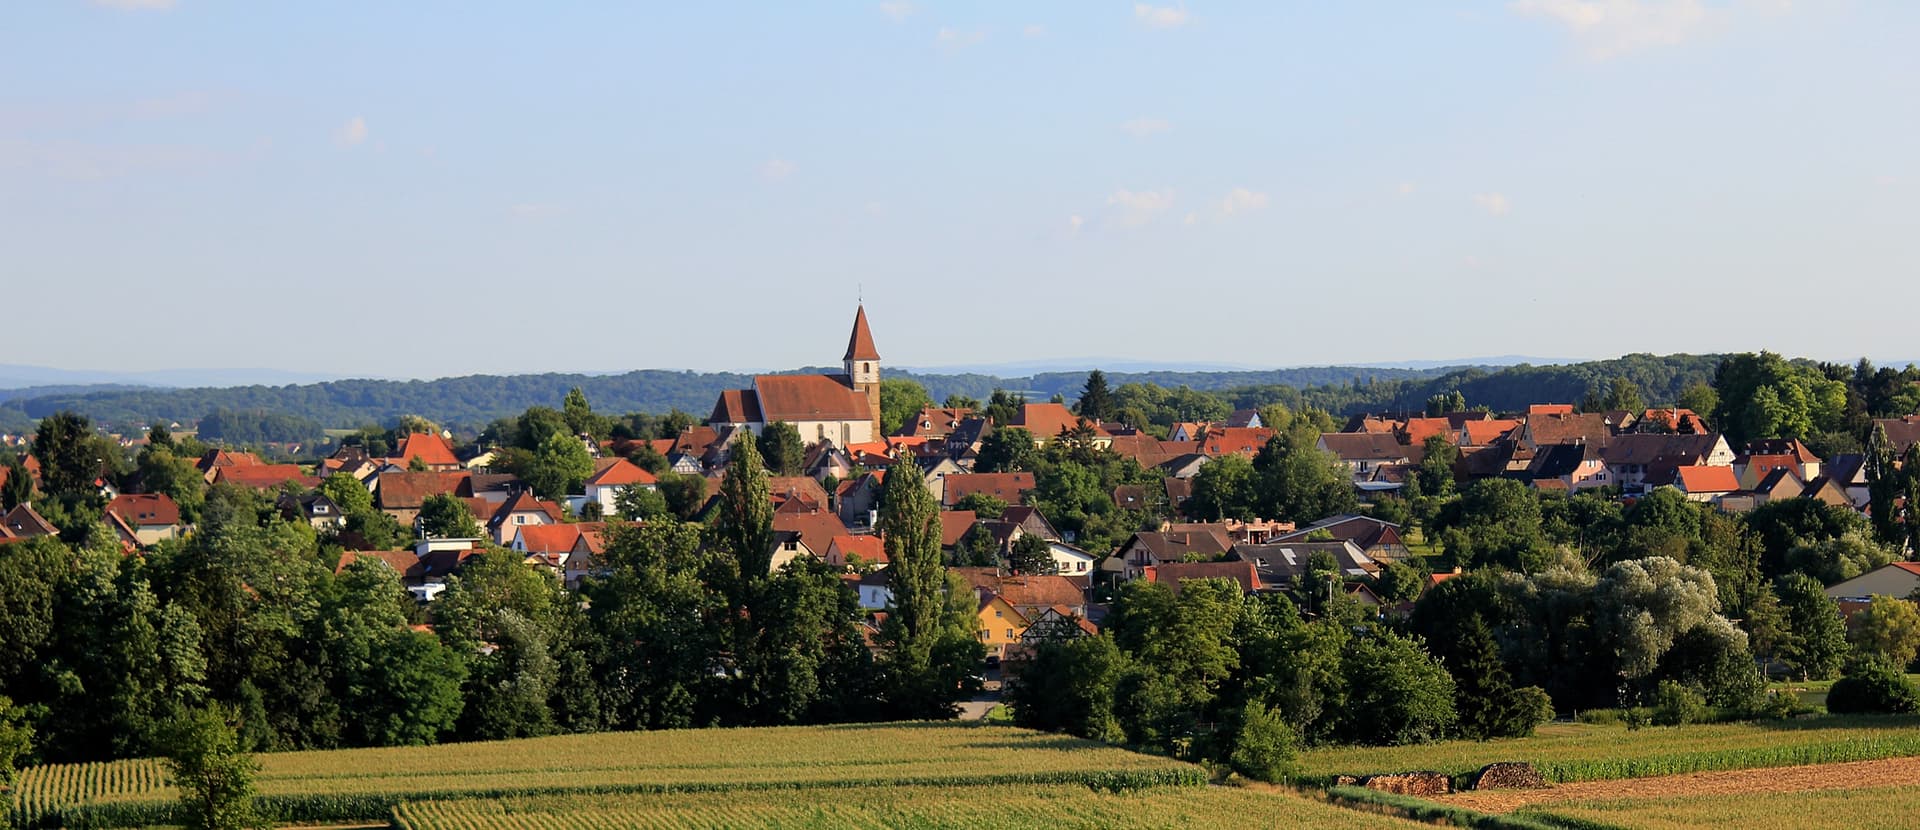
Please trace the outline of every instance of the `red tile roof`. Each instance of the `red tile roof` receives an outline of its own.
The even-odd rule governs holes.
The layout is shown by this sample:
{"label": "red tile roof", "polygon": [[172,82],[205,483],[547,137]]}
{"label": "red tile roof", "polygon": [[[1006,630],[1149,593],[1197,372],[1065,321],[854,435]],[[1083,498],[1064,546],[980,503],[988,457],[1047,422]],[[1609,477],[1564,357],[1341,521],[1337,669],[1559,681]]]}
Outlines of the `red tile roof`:
{"label": "red tile roof", "polygon": [[392,567],[404,580],[421,576],[424,570],[423,564],[418,556],[411,550],[383,551],[350,551],[342,553],[335,570],[336,575],[343,572],[348,566],[359,560],[371,560],[383,562]]}
{"label": "red tile roof", "polygon": [[981,493],[992,496],[1010,504],[1020,503],[1023,495],[1036,487],[1034,474],[1024,472],[1006,473],[951,474],[944,477],[942,503],[949,507],[970,494]]}
{"label": "red tile roof", "polygon": [[1676,472],[1677,483],[1688,493],[1721,493],[1734,492],[1741,489],[1731,467],[1709,466],[1684,466],[1678,468]]}
{"label": "red tile roof", "polygon": [[851,388],[843,376],[803,375],[762,375],[754,377],[754,387],[762,420],[769,423],[779,421],[794,423],[805,421],[865,421],[873,416],[867,397]]}
{"label": "red tile roof", "polygon": [[1485,446],[1491,444],[1505,433],[1520,426],[1520,422],[1516,420],[1494,419],[1466,421],[1463,426],[1466,436],[1468,446]]}
{"label": "red tile roof", "polygon": [[297,464],[252,465],[215,467],[214,483],[224,482],[255,489],[272,489],[290,481],[307,488],[317,487],[321,482],[318,478],[304,474]]}
{"label": "red tile roof", "polygon": [[1528,406],[1527,415],[1565,415],[1569,416],[1574,414],[1574,406],[1570,404],[1533,404]]}
{"label": "red tile roof", "polygon": [[595,473],[586,480],[585,484],[598,486],[649,485],[657,483],[657,478],[646,470],[621,457],[595,459]]}
{"label": "red tile roof", "polygon": [[876,535],[855,536],[850,534],[833,537],[830,543],[827,558],[830,563],[841,564],[845,563],[849,556],[857,556],[865,563],[884,563],[889,562],[882,539]]}
{"label": "red tile roof", "polygon": [[540,554],[555,553],[566,553],[572,550],[579,540],[582,534],[580,526],[571,524],[554,524],[552,525],[529,525],[521,527],[518,537],[520,547],[524,547],[527,552]]}
{"label": "red tile roof", "polygon": [[1049,440],[1057,436],[1063,431],[1077,428],[1080,419],[1065,404],[1047,403],[1027,403],[1022,406],[1009,425],[1025,429],[1041,440]]}
{"label": "red tile roof", "polygon": [[847,351],[843,360],[880,360],[871,334],[863,304],[857,310],[856,316]]}
{"label": "red tile roof", "polygon": [[444,494],[457,496],[470,491],[471,473],[464,471],[434,472],[430,471],[414,472],[393,471],[380,474],[376,480],[375,495],[382,509],[418,509],[428,496]]}
{"label": "red tile roof", "polygon": [[811,513],[775,513],[772,523],[774,531],[798,533],[802,544],[816,556],[825,556],[829,546],[836,537],[851,535],[836,515],[822,511]]}
{"label": "red tile roof", "polygon": [[1255,563],[1248,561],[1229,561],[1231,562],[1171,563],[1144,567],[1141,572],[1148,582],[1165,583],[1170,585],[1176,595],[1180,592],[1182,580],[1220,578],[1229,579],[1238,583],[1244,593],[1253,593],[1263,589]]}
{"label": "red tile roof", "polygon": [[428,467],[459,467],[460,463],[447,439],[437,434],[421,433],[412,433],[400,440],[398,451],[391,460],[399,466],[409,466],[412,460],[417,458]]}
{"label": "red tile roof", "polygon": [[1277,433],[1271,428],[1232,427],[1209,428],[1200,444],[1203,454],[1214,457],[1231,454],[1252,458]]}
{"label": "red tile roof", "polygon": [[1450,443],[1457,443],[1457,434],[1450,419],[1444,417],[1432,418],[1410,418],[1405,422],[1402,432],[1404,443],[1411,445],[1421,445],[1430,437],[1437,435],[1443,437]]}
{"label": "red tile roof", "polygon": [[107,512],[117,516],[129,525],[134,527],[178,525],[180,518],[179,506],[167,494],[123,494],[110,501],[106,508]]}
{"label": "red tile roof", "polygon": [[950,511],[942,510],[939,514],[943,547],[951,547],[957,544],[973,526],[977,519],[976,514],[972,511]]}

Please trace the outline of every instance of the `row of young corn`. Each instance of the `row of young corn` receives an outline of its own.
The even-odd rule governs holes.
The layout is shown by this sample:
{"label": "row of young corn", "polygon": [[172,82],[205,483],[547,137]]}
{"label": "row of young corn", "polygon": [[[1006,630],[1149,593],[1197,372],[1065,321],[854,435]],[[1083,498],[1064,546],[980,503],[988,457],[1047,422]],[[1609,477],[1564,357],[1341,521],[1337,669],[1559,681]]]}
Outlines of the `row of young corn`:
{"label": "row of young corn", "polygon": [[[700,782],[680,784],[640,783],[587,785],[421,788],[398,788],[381,792],[349,794],[325,793],[266,793],[255,798],[256,810],[274,821],[307,823],[382,819],[400,804],[414,801],[496,799],[548,795],[621,795],[720,792],[771,792],[873,786],[998,786],[1071,784],[1102,792],[1124,792],[1157,787],[1199,786],[1207,783],[1205,773],[1197,767],[1183,766],[1134,770],[1082,770],[955,775],[867,780],[826,779],[761,782]],[[19,811],[11,818],[15,828],[85,827],[90,828],[135,827],[179,822],[179,804],[170,798],[69,803]]]}

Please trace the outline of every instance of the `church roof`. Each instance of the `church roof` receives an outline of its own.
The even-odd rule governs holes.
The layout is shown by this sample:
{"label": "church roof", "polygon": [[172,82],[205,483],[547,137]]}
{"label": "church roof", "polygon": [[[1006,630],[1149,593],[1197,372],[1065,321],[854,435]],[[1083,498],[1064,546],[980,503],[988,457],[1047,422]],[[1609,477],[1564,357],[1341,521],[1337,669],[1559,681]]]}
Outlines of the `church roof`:
{"label": "church roof", "polygon": [[844,360],[880,360],[871,334],[863,305],[858,308],[848,348]]}
{"label": "church roof", "polygon": [[865,421],[872,417],[867,396],[851,388],[843,376],[815,375],[763,375],[754,377],[755,397],[763,422],[840,421]]}

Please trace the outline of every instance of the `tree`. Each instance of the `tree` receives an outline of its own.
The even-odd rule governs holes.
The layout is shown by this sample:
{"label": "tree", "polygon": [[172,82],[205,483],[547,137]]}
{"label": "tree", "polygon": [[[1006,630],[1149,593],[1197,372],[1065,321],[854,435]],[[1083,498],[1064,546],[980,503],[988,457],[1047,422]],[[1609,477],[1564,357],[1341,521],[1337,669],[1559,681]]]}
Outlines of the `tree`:
{"label": "tree", "polygon": [[1594,599],[1598,624],[1615,654],[1618,673],[1627,679],[1639,679],[1652,673],[1680,635],[1708,622],[1718,612],[1718,592],[1710,574],[1664,556],[1618,562],[1610,567],[1595,586]]}
{"label": "tree", "polygon": [[540,440],[524,468],[517,472],[540,497],[551,500],[558,500],[582,488],[586,478],[593,473],[593,461],[581,440],[562,430],[554,430]]}
{"label": "tree", "polygon": [[1893,714],[1920,711],[1920,693],[1907,678],[1899,665],[1882,659],[1858,660],[1849,667],[1845,675],[1833,684],[1827,697],[1827,708],[1833,714]]}
{"label": "tree", "polygon": [[16,458],[8,460],[4,473],[4,482],[0,482],[0,509],[10,510],[20,504],[30,502],[32,498],[33,484],[28,469]]}
{"label": "tree", "polygon": [[[749,582],[762,579],[770,572],[774,541],[772,526],[773,510],[765,466],[754,442],[742,440],[734,444],[720,491],[720,510],[715,529],[721,548],[731,552],[739,564],[739,577]],[[744,605],[744,597],[735,595],[736,607]]]}
{"label": "tree", "polygon": [[963,497],[953,505],[952,509],[956,511],[972,511],[978,519],[988,520],[1000,518],[1009,506],[1007,502],[985,492],[972,492]]}
{"label": "tree", "polygon": [[482,531],[476,519],[464,501],[452,495],[443,493],[429,496],[422,501],[418,517],[421,533],[427,537],[472,539],[482,537]]}
{"label": "tree", "polygon": [[1232,769],[1241,775],[1255,780],[1278,783],[1286,781],[1296,770],[1296,735],[1282,716],[1269,707],[1249,702],[1239,713],[1237,728],[1233,737],[1233,748],[1228,760]]}
{"label": "tree", "polygon": [[1883,426],[1876,424],[1872,428],[1865,453],[1864,472],[1868,484],[1869,500],[1868,513],[1876,540],[1884,544],[1897,545],[1906,541],[1901,522],[1901,500],[1905,494],[1905,481],[1916,473],[1910,470],[1901,470],[1898,466],[1893,446]]}
{"label": "tree", "polygon": [[179,790],[184,825],[191,830],[236,830],[271,826],[253,809],[254,779],[259,763],[239,748],[238,735],[230,722],[232,714],[217,708],[207,708],[184,714],[170,723],[165,741],[170,782]]}
{"label": "tree", "polygon": [[1719,395],[1711,385],[1703,381],[1695,381],[1687,386],[1679,393],[1676,403],[1677,408],[1688,409],[1698,414],[1710,415],[1718,410]]}
{"label": "tree", "polygon": [[1130,663],[1109,635],[1040,643],[1032,660],[1006,684],[1005,699],[1018,726],[1048,731],[1059,731],[1116,744],[1126,739],[1114,714],[1116,687]]}
{"label": "tree", "polygon": [[996,429],[1005,427],[1012,422],[1026,402],[1025,396],[1020,394],[1012,394],[996,387],[991,393],[983,413]]}
{"label": "tree", "polygon": [[1425,417],[1439,417],[1450,412],[1461,412],[1466,411],[1467,407],[1464,396],[1459,390],[1456,389],[1441,393],[1437,393],[1429,397],[1425,404]]}
{"label": "tree", "polygon": [[1097,423],[1115,417],[1113,402],[1104,373],[1098,369],[1093,369],[1088,375],[1081,395],[1076,406],[1076,413],[1081,417]]}
{"label": "tree", "polygon": [[902,378],[884,378],[880,385],[881,427],[884,434],[891,435],[896,433],[907,423],[919,415],[923,409],[934,407],[933,401],[923,386],[916,382]]}
{"label": "tree", "polygon": [[96,496],[99,489],[95,482],[100,476],[109,457],[118,458],[118,448],[96,438],[88,418],[64,410],[40,420],[32,446],[33,453],[41,465],[41,487],[49,495],[68,498]]}
{"label": "tree", "polygon": [[9,788],[13,783],[17,763],[31,754],[34,731],[27,721],[27,713],[23,708],[15,706],[11,700],[0,694],[0,789]]}
{"label": "tree", "polygon": [[1868,607],[1855,613],[1850,620],[1849,640],[1856,654],[1877,656],[1899,666],[1909,665],[1920,650],[1920,612],[1910,600],[1881,595],[1872,596]]}
{"label": "tree", "polygon": [[1394,745],[1417,743],[1439,738],[1452,728],[1457,719],[1454,700],[1455,683],[1445,669],[1416,640],[1382,628],[1354,640],[1343,655],[1340,671],[1347,691],[1346,714],[1341,720],[1338,732],[1347,740],[1359,743]]}
{"label": "tree", "polygon": [[1009,569],[1019,574],[1032,575],[1050,575],[1058,572],[1058,563],[1052,558],[1050,542],[1034,534],[1023,534],[1012,543],[1008,563]]}
{"label": "tree", "polygon": [[886,694],[898,717],[952,718],[954,701],[972,689],[968,678],[983,658],[984,648],[974,634],[977,621],[972,593],[964,584],[948,580],[940,558],[940,527],[935,503],[917,476],[888,476],[883,485],[877,528],[883,538],[888,557],[892,597],[880,638],[885,648]]}
{"label": "tree", "polygon": [[564,399],[562,413],[569,429],[574,436],[589,435],[597,438],[606,435],[610,427],[608,420],[594,414],[582,389],[576,386],[570,389]]}
{"label": "tree", "polygon": [[615,496],[616,514],[621,518],[628,521],[649,521],[672,515],[666,496],[658,487],[643,487],[634,486],[622,488]]}
{"label": "tree", "polygon": [[1432,435],[1423,440],[1423,457],[1415,472],[1415,479],[1419,496],[1444,499],[1453,494],[1455,487],[1455,477],[1453,468],[1460,455],[1458,447],[1444,435]]}
{"label": "tree", "polygon": [[1001,427],[993,430],[982,440],[976,463],[976,473],[1032,471],[1040,455],[1033,434],[1025,429],[1017,427]]}
{"label": "tree", "polygon": [[1473,567],[1493,565],[1530,573],[1538,572],[1546,566],[1550,552],[1544,533],[1540,503],[1535,494],[1520,482],[1508,479],[1483,479],[1464,487],[1460,498],[1448,504],[1436,518],[1435,524],[1446,550],[1460,564]]}
{"label": "tree", "polygon": [[1787,635],[1776,649],[1776,655],[1796,675],[1809,680],[1828,679],[1840,668],[1849,651],[1844,622],[1834,601],[1826,596],[1820,582],[1803,574],[1791,573],[1778,580],[1777,591],[1785,614]]}
{"label": "tree", "polygon": [[1238,455],[1225,455],[1205,463],[1193,478],[1191,495],[1186,505],[1186,512],[1194,518],[1207,521],[1216,521],[1227,518],[1244,520],[1254,518],[1257,512],[1253,464],[1247,459]]}
{"label": "tree", "polygon": [[796,427],[784,421],[778,421],[768,425],[756,439],[756,448],[763,459],[767,470],[775,476],[799,476],[803,471],[806,447]]}

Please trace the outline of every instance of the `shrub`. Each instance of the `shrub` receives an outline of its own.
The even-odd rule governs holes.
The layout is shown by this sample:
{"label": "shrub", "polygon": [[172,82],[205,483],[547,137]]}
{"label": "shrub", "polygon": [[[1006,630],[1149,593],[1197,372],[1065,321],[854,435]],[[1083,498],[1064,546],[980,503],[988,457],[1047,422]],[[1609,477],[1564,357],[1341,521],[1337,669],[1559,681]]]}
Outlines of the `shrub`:
{"label": "shrub", "polygon": [[1654,724],[1666,726],[1676,726],[1699,722],[1707,716],[1705,702],[1701,695],[1684,685],[1671,681],[1663,681],[1657,686],[1651,719]]}
{"label": "shrub", "polygon": [[1228,760],[1232,770],[1246,777],[1266,782],[1284,782],[1296,772],[1296,740],[1292,729],[1280,715],[1269,708],[1255,703],[1249,703],[1242,712],[1233,750]]}
{"label": "shrub", "polygon": [[1895,664],[1882,659],[1871,658],[1858,661],[1849,668],[1844,676],[1832,685],[1827,698],[1827,709],[1834,714],[1875,713],[1904,713],[1920,711],[1920,693]]}

